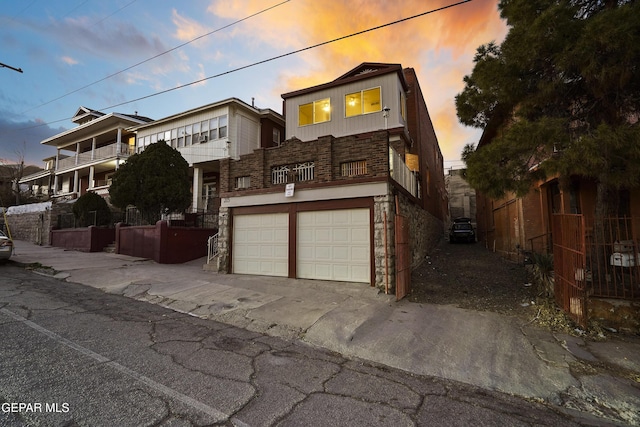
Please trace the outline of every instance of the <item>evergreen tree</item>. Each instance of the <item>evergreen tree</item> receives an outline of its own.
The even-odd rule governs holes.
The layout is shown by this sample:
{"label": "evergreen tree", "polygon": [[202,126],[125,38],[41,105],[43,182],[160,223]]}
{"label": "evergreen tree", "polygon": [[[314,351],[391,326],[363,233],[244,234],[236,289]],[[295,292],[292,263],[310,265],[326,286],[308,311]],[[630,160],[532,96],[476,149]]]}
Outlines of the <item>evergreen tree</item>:
{"label": "evergreen tree", "polygon": [[127,160],[115,173],[109,190],[111,203],[115,206],[123,209],[131,205],[136,206],[147,222],[152,223],[158,220],[163,212],[182,212],[191,204],[189,166],[187,162],[177,150],[169,146],[163,141],[159,141],[149,146],[141,153],[130,156]]}
{"label": "evergreen tree", "polygon": [[499,10],[511,29],[501,46],[491,43],[478,47],[472,74],[464,78],[465,88],[456,98],[457,115],[463,124],[483,128],[491,143],[478,148],[468,145],[463,152],[469,182],[477,189],[495,197],[510,191],[524,195],[536,180],[558,174],[564,178],[574,175],[593,178],[598,181],[596,217],[616,214],[618,189],[640,187],[640,3],[634,0],[623,1],[537,0],[501,0]]}

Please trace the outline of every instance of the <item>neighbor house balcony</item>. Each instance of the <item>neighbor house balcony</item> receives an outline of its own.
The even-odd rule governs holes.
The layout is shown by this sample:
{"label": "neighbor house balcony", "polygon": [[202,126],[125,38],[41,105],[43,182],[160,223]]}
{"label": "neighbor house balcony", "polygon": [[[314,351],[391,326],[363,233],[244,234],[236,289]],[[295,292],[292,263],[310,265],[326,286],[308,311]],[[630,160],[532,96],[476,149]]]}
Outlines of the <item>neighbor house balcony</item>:
{"label": "neighbor house balcony", "polygon": [[60,172],[68,170],[74,169],[80,166],[87,166],[111,160],[127,158],[134,153],[134,150],[126,144],[121,144],[118,150],[118,144],[114,143],[91,150],[75,154],[63,159],[59,159],[56,172]]}

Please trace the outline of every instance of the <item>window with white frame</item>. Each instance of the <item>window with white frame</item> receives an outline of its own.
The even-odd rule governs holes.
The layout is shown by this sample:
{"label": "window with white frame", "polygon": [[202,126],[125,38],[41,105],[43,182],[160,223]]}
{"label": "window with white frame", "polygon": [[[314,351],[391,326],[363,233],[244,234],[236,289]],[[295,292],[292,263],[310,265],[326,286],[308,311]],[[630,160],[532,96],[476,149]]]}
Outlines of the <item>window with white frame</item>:
{"label": "window with white frame", "polygon": [[275,145],[280,145],[281,141],[281,134],[279,129],[275,128],[273,130],[273,138],[272,140]]}
{"label": "window with white frame", "polygon": [[178,134],[177,147],[184,147],[185,143],[185,128],[183,127],[179,127],[178,130]]}
{"label": "window with white frame", "polygon": [[209,140],[214,140],[227,137],[227,114],[222,116],[216,117],[209,121]]}
{"label": "window with white frame", "polygon": [[192,129],[193,125],[188,125],[186,126],[185,127],[185,146],[188,146],[192,144]]}
{"label": "window with white frame", "polygon": [[227,115],[224,115],[219,117],[218,124],[218,132],[219,138],[226,138],[227,136]]}
{"label": "window with white frame", "polygon": [[171,146],[174,148],[178,147],[177,146],[177,128],[176,130],[175,128],[171,130]]}
{"label": "window with white frame", "polygon": [[235,180],[235,189],[245,189],[250,187],[250,176],[242,176],[240,177],[236,177]]}

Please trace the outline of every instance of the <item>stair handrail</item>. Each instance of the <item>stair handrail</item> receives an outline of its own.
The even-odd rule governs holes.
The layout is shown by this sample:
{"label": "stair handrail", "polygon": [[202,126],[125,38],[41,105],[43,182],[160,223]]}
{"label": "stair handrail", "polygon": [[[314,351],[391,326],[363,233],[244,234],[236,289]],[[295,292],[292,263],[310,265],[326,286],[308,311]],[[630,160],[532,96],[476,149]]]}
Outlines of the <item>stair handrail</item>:
{"label": "stair handrail", "polygon": [[210,264],[210,261],[218,255],[218,232],[214,235],[209,237],[208,240],[207,244],[208,248],[207,260],[207,264]]}

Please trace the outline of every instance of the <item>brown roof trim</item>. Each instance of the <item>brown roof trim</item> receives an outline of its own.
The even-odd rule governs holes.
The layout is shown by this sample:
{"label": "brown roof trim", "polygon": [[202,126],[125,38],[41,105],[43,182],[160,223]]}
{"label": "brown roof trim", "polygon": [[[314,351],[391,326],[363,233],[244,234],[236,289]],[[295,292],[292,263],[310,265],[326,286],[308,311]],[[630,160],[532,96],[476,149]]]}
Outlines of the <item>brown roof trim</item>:
{"label": "brown roof trim", "polygon": [[[339,86],[353,82],[391,73],[397,73],[406,91],[407,85],[401,64],[373,63],[365,62],[334,80],[330,82],[315,86],[283,94],[280,96],[285,99],[330,88]],[[373,71],[368,71],[370,69]]]}

